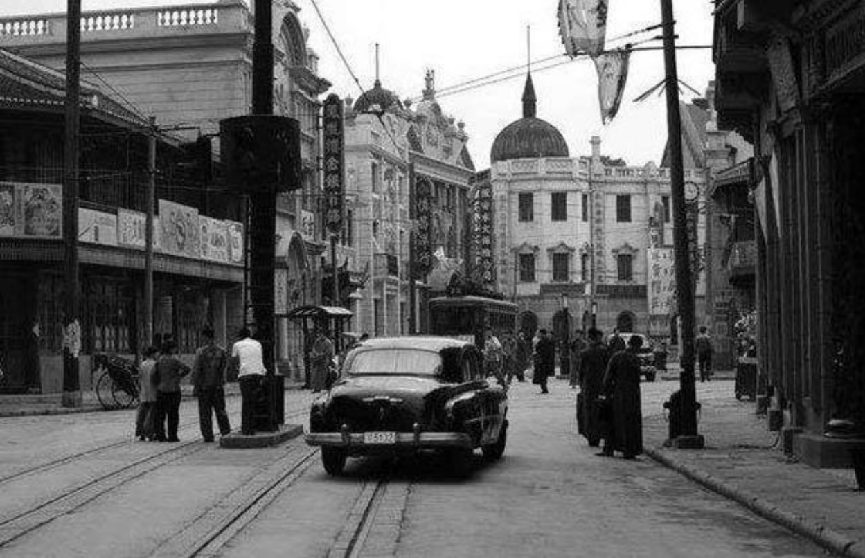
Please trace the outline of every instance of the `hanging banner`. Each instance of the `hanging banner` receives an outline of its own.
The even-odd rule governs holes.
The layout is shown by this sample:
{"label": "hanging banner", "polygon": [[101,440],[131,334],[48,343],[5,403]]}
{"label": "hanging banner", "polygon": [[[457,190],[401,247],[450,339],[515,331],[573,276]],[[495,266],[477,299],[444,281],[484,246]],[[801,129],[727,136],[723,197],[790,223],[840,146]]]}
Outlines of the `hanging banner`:
{"label": "hanging banner", "polygon": [[165,200],[159,199],[159,207],[161,244],[163,252],[170,254],[198,259],[200,255],[199,238],[199,217],[197,209]]}
{"label": "hanging banner", "polygon": [[674,253],[672,248],[651,248],[647,250],[648,258],[649,284],[648,292],[649,314],[655,316],[667,316],[671,314],[672,302],[675,295],[675,268]]}
{"label": "hanging banner", "polygon": [[602,122],[606,125],[615,117],[619,109],[624,92],[628,73],[630,50],[616,50],[601,55],[594,59],[598,76],[598,93]]}
{"label": "hanging banner", "polygon": [[0,237],[7,237],[16,236],[18,221],[19,223],[18,215],[17,200],[19,197],[16,192],[16,184],[0,182]]}
{"label": "hanging banner", "polygon": [[342,101],[336,94],[330,94],[323,103],[323,171],[325,202],[325,225],[330,234],[339,234],[341,230],[344,191],[343,187],[345,166],[344,151],[344,138],[343,105]]}
{"label": "hanging banner", "polygon": [[594,58],[601,54],[604,50],[608,5],[608,0],[560,0],[558,16],[560,35],[567,54],[573,57],[581,53],[585,53]]}
{"label": "hanging banner", "polygon": [[244,265],[244,230],[242,224],[234,221],[225,221],[227,226],[228,242],[228,261],[233,264],[240,265]]}

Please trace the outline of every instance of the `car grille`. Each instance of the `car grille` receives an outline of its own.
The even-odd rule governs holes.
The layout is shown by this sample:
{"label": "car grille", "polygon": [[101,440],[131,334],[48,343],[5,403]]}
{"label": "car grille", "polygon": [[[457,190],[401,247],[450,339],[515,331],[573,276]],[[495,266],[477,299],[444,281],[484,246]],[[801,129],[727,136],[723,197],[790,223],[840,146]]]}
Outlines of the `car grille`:
{"label": "car grille", "polygon": [[413,424],[419,421],[419,417],[407,406],[385,400],[363,401],[352,399],[343,399],[345,400],[332,402],[329,422],[338,428],[343,424],[347,425],[349,430],[353,432],[376,431],[394,431],[411,432]]}

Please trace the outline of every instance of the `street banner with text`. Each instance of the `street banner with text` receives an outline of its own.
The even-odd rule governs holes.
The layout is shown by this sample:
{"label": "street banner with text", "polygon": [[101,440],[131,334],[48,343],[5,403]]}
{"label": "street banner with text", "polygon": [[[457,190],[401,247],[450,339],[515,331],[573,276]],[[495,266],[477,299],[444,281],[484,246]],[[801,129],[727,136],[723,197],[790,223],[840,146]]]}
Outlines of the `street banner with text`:
{"label": "street banner with text", "polygon": [[345,164],[344,159],[344,138],[343,105],[342,101],[336,94],[330,94],[323,103],[323,171],[325,202],[325,226],[330,233],[335,235],[340,233],[342,226],[343,199],[344,195],[343,182]]}
{"label": "street banner with text", "polygon": [[602,54],[594,59],[598,77],[598,92],[602,123],[607,124],[615,117],[619,109],[627,81],[630,55],[630,50],[620,49]]}
{"label": "street banner with text", "polygon": [[608,5],[608,0],[560,0],[558,14],[560,35],[566,51],[572,57],[584,53],[594,58],[604,52]]}

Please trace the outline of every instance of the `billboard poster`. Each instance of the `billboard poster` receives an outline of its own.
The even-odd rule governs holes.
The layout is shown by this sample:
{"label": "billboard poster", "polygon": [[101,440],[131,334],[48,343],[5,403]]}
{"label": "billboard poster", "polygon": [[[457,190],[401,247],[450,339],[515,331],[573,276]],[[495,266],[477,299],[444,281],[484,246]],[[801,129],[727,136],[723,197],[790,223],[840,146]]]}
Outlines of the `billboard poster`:
{"label": "billboard poster", "polygon": [[62,186],[55,184],[38,184],[26,183],[18,185],[18,192],[21,196],[19,217],[23,226],[22,236],[36,238],[55,238],[60,239],[62,235]]}
{"label": "billboard poster", "polygon": [[237,265],[243,265],[244,261],[244,232],[242,224],[234,221],[225,221],[227,227],[228,245],[228,262]]}
{"label": "billboard poster", "polygon": [[219,262],[228,263],[228,224],[224,221],[204,216],[199,216],[201,259]]}
{"label": "billboard poster", "polygon": [[303,239],[309,241],[315,241],[315,213],[301,209],[301,225],[300,232]]}
{"label": "billboard poster", "polygon": [[278,315],[285,315],[288,311],[288,270],[279,268],[274,270],[274,313]]}
{"label": "billboard poster", "polygon": [[558,11],[559,30],[563,44],[568,55],[572,57],[585,53],[592,57],[596,57],[602,53],[605,47],[606,29],[608,9],[608,0],[560,0]]}
{"label": "billboard poster", "polygon": [[200,257],[198,213],[197,209],[165,200],[159,199],[160,230],[162,251],[169,254],[199,259]]}
{"label": "billboard poster", "polygon": [[422,178],[416,180],[415,191],[415,208],[413,213],[415,220],[415,233],[414,237],[415,245],[416,262],[415,277],[424,277],[430,272],[432,265],[431,221],[432,185],[428,179]]}
{"label": "billboard poster", "polygon": [[668,316],[671,311],[673,298],[675,294],[675,277],[674,254],[672,248],[651,248],[647,251],[648,255],[649,285],[648,293],[649,315]]}
{"label": "billboard poster", "polygon": [[[146,248],[146,235],[145,237],[146,216],[144,213],[122,208],[118,208],[117,219],[118,224],[117,237],[117,242],[119,246],[143,250]],[[154,221],[154,241],[158,237],[156,224]]]}
{"label": "billboard poster", "polygon": [[16,202],[17,198],[15,185],[10,183],[0,182],[0,237],[8,237],[16,235],[18,219],[17,218],[18,210]]}
{"label": "billboard poster", "polygon": [[118,246],[117,216],[115,214],[84,208],[79,208],[78,217],[78,237],[80,242],[85,243],[97,244],[111,246]]}
{"label": "billboard poster", "polygon": [[492,199],[492,186],[490,180],[485,180],[477,185],[473,202],[472,228],[474,249],[474,268],[475,280],[489,288],[494,287],[495,277],[495,264],[493,256],[493,222]]}

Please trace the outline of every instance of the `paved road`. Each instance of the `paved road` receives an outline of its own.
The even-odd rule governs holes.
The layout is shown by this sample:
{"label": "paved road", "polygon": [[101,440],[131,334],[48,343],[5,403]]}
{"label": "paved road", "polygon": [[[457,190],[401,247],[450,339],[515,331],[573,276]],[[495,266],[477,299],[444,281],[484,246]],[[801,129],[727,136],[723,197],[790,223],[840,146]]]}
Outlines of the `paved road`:
{"label": "paved road", "polygon": [[[474,476],[462,482],[447,477],[436,459],[392,463],[381,460],[350,460],[345,478],[327,478],[314,452],[298,441],[265,450],[226,450],[197,441],[193,407],[183,403],[188,427],[181,431],[182,445],[131,442],[130,412],[5,419],[0,424],[0,556],[47,557],[189,556],[197,549],[205,556],[255,557],[382,556],[770,556],[820,556],[823,551],[644,458],[636,462],[597,457],[574,432],[573,392],[564,381],[555,381],[550,396],[537,395],[535,386],[517,383],[512,391],[510,443],[503,461],[485,465],[478,454]],[[661,403],[677,385],[673,382],[643,383],[644,415],[661,414]],[[697,384],[700,400],[732,397],[732,381]],[[306,392],[287,396],[288,415],[306,409],[312,397]],[[229,403],[232,418],[237,420],[238,400]]]}

